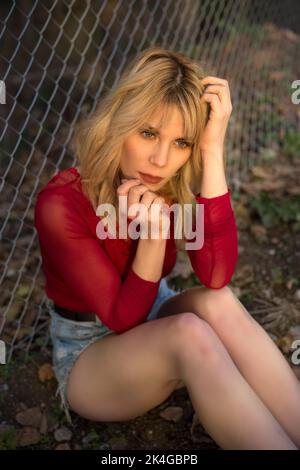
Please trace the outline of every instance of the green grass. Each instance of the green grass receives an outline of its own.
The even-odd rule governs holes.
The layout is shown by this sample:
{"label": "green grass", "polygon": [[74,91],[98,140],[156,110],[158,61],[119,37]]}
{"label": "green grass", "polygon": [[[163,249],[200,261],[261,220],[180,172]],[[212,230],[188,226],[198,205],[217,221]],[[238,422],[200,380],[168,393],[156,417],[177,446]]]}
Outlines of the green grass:
{"label": "green grass", "polygon": [[9,431],[5,431],[0,437],[0,450],[15,450],[16,448],[16,432],[15,430],[11,430]]}
{"label": "green grass", "polygon": [[278,285],[279,285],[284,283],[285,277],[284,279],[284,274],[281,268],[279,267],[273,267],[272,269],[271,267],[272,283]]}
{"label": "green grass", "polygon": [[101,441],[100,437],[97,432],[93,429],[86,435],[91,439],[87,444],[83,444],[84,449],[88,449],[95,450],[99,448],[102,442]]}
{"label": "green grass", "polygon": [[16,366],[16,361],[12,359],[11,359],[9,363],[0,365],[0,378],[4,380],[7,380],[11,378],[13,374],[15,366]]}
{"label": "green grass", "polygon": [[266,191],[262,191],[258,197],[250,196],[249,203],[250,207],[256,211],[263,225],[267,228],[272,228],[277,226],[284,222],[293,224],[293,229],[295,232],[300,231],[300,196],[296,195],[290,196],[284,199],[274,199],[273,195],[270,196]]}
{"label": "green grass", "polygon": [[241,296],[239,300],[244,304],[251,304],[253,302],[255,295],[253,291],[249,290],[242,290],[242,292]]}
{"label": "green grass", "polygon": [[300,153],[300,132],[294,129],[288,129],[284,137],[282,150],[283,154],[289,158],[292,157],[299,157]]}
{"label": "green grass", "polygon": [[51,411],[55,418],[59,423],[60,424],[67,424],[67,419],[63,409],[60,406],[60,396],[58,396],[58,399],[51,404]]}
{"label": "green grass", "polygon": [[41,438],[39,442],[39,446],[42,447],[47,447],[47,448],[52,446],[54,442],[54,438],[50,435],[46,433],[41,435]]}

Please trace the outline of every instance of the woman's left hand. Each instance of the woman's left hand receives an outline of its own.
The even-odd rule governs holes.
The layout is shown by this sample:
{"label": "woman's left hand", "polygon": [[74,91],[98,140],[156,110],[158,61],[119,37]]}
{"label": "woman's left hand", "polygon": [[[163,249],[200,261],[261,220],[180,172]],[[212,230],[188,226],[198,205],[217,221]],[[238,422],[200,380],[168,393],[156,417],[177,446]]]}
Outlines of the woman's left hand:
{"label": "woman's left hand", "polygon": [[211,154],[215,152],[223,152],[224,141],[229,120],[232,110],[232,106],[229,85],[227,80],[212,76],[208,76],[201,80],[201,83],[206,86],[204,93],[200,99],[210,104],[209,118],[202,135],[200,146],[200,148],[203,154]]}

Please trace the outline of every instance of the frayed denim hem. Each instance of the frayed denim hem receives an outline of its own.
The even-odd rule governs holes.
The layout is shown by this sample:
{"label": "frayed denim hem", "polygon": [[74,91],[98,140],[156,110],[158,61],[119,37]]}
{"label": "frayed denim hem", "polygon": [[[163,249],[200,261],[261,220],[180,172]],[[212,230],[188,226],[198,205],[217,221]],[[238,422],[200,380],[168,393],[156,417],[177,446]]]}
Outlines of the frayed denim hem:
{"label": "frayed denim hem", "polygon": [[60,406],[61,408],[64,412],[67,420],[69,424],[73,427],[75,427],[74,426],[70,413],[69,409],[70,409],[66,395],[65,390],[66,390],[67,382],[66,380],[63,380],[59,382],[56,392],[55,396],[61,395],[60,396],[60,401],[61,399]]}

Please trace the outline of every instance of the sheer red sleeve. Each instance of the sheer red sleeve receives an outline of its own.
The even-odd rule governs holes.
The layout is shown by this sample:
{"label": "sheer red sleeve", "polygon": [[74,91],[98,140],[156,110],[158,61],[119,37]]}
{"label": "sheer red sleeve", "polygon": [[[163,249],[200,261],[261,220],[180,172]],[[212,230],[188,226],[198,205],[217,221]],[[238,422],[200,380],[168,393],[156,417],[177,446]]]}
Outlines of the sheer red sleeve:
{"label": "sheer red sleeve", "polygon": [[[71,202],[73,197],[72,190],[64,188],[60,191],[45,191],[39,194],[35,208],[35,224],[38,234],[43,263],[43,269],[47,279],[51,277],[52,292],[46,290],[49,297],[54,299],[57,304],[63,307],[72,309],[72,305],[80,305],[86,307],[83,311],[94,312],[104,324],[117,333],[123,332],[143,322],[148,314],[155,300],[159,286],[159,281],[155,282],[145,280],[135,273],[130,267],[123,281],[119,272],[101,245],[101,241],[91,231],[83,216],[83,211]],[[68,292],[68,297],[64,296],[63,291]],[[54,292],[53,285],[57,286]]]}
{"label": "sheer red sleeve", "polygon": [[187,250],[194,272],[200,281],[207,287],[214,289],[218,289],[228,284],[234,272],[238,256],[238,240],[236,223],[230,200],[231,192],[229,188],[227,193],[213,198],[206,198],[199,195],[195,196],[197,203],[204,205],[204,242],[202,248],[194,250],[192,249]]}

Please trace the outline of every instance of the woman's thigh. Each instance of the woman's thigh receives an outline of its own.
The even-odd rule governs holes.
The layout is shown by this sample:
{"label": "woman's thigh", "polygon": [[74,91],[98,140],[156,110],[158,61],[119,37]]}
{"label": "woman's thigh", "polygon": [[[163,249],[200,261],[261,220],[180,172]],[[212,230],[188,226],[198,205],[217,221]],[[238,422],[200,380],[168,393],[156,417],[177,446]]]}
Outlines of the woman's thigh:
{"label": "woman's thigh", "polygon": [[[68,401],[72,409],[80,415],[88,419],[100,421],[119,421],[131,419],[144,413],[163,402],[173,391],[183,385],[178,374],[178,368],[176,352],[176,324],[183,316],[179,314],[178,318],[174,317],[153,320],[139,325],[121,334],[110,334],[96,341],[86,348],[78,357],[70,372],[67,388]],[[195,316],[187,312],[182,315]]]}

